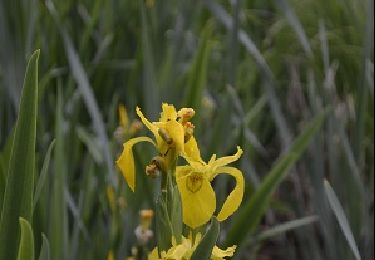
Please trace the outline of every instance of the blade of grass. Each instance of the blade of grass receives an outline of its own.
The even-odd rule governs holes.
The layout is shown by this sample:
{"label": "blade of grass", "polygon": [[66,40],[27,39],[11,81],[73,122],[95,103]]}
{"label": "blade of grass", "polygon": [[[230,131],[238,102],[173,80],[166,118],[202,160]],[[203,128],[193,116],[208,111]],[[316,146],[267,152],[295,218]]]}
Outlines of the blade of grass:
{"label": "blade of grass", "polygon": [[211,257],[212,252],[213,248],[216,244],[220,230],[220,226],[218,220],[214,216],[211,221],[211,224],[201,241],[193,253],[191,257],[191,260],[210,259]]}
{"label": "blade of grass", "polygon": [[30,221],[32,220],[32,213],[34,182],[35,154],[36,127],[38,92],[38,69],[39,49],[31,56],[27,67],[21,99],[19,113],[16,125],[13,145],[10,159],[1,217],[0,226],[0,259],[15,259],[19,240],[19,217],[21,216]]}
{"label": "blade of grass", "polygon": [[308,39],[301,23],[292,8],[289,4],[287,0],[275,0],[275,2],[279,9],[283,12],[287,19],[291,27],[292,27],[296,34],[299,41],[307,56],[310,58],[313,56],[312,50]]}
{"label": "blade of grass", "polygon": [[361,259],[358,248],[355,241],[354,237],[344,211],[335,193],[330,184],[326,179],[324,183],[325,192],[326,194],[331,208],[334,213],[342,231],[352,251],[356,259],[359,260]]}
{"label": "blade of grass", "polygon": [[94,94],[90,85],[88,77],[85,71],[77,53],[73,45],[72,41],[67,32],[64,26],[57,13],[52,1],[47,0],[46,5],[50,13],[54,19],[57,26],[63,39],[64,43],[65,52],[68,59],[70,69],[72,73],[73,77],[76,82],[94,126],[100,141],[107,167],[109,175],[110,181],[116,188],[118,184],[118,180],[113,168],[114,163],[111,152],[109,146],[109,142],[108,138],[106,134],[105,125],[96,100]]}
{"label": "blade of grass", "polygon": [[34,258],[34,238],[32,229],[29,222],[23,218],[21,216],[19,219],[21,234],[20,244],[19,247],[17,260],[33,260]]}
{"label": "blade of grass", "polygon": [[66,173],[64,139],[63,126],[63,100],[61,86],[58,87],[56,110],[55,131],[56,142],[55,140],[54,159],[54,172],[51,178],[52,187],[50,203],[49,230],[48,236],[51,248],[51,259],[64,259],[66,252],[67,242],[67,238],[66,234],[67,230],[67,210],[64,198],[64,189],[66,185]]}
{"label": "blade of grass", "polygon": [[52,151],[55,143],[55,140],[53,140],[50,144],[45,157],[42,168],[41,172],[38,179],[34,194],[33,206],[33,210],[34,210],[37,202],[38,202],[40,195],[42,189],[45,182],[49,167],[51,156]]}
{"label": "blade of grass", "polygon": [[[251,38],[245,31],[239,29],[238,35],[240,43],[243,45],[248,52],[253,58],[257,66],[263,75],[264,81],[263,86],[265,87],[265,91],[271,111],[273,117],[276,123],[277,128],[278,128],[282,145],[284,151],[288,148],[292,142],[292,135],[281,109],[280,101],[277,97],[275,89],[276,89],[276,83],[271,69]],[[224,25],[227,30],[231,30],[233,26],[233,20],[225,10],[225,9],[218,4],[212,0],[204,0],[204,2],[208,8],[219,21]]]}
{"label": "blade of grass", "polygon": [[[199,111],[201,106],[201,102],[204,90],[207,84],[208,65],[209,55],[211,51],[212,46],[212,42],[210,42],[210,38],[212,33],[212,23],[208,22],[203,30],[201,34],[201,41],[199,45],[198,50],[194,58],[188,77],[188,89],[186,101],[186,107],[193,107],[196,111]],[[198,112],[197,115],[200,113]]]}
{"label": "blade of grass", "polygon": [[269,229],[264,231],[257,236],[256,240],[259,241],[268,239],[272,237],[277,236],[286,232],[294,230],[303,226],[309,225],[319,220],[320,219],[316,216],[308,216],[306,217],[290,221],[270,228]]}
{"label": "blade of grass", "polygon": [[14,132],[15,134],[14,128],[9,135],[5,144],[3,150],[0,154],[0,209],[2,208],[3,204],[4,195],[9,165],[10,157],[11,155],[14,138]]}
{"label": "blade of grass", "polygon": [[297,138],[288,152],[280,158],[250,200],[244,205],[237,218],[233,219],[233,224],[231,230],[228,234],[226,242],[226,245],[231,245],[235,244],[239,246],[244,240],[248,234],[254,232],[262,216],[268,207],[271,196],[281,182],[287,175],[290,169],[301,156],[306,149],[312,138],[319,130],[326,116],[326,112],[322,112],[309,123],[301,134]]}
{"label": "blade of grass", "polygon": [[141,32],[142,48],[142,56],[143,76],[143,80],[142,85],[144,93],[149,93],[144,96],[145,106],[144,110],[148,114],[152,116],[156,115],[155,111],[158,106],[159,97],[158,88],[156,81],[155,72],[154,60],[151,39],[150,34],[149,23],[145,8],[145,5],[143,1],[139,1],[141,16],[142,28]]}
{"label": "blade of grass", "polygon": [[42,246],[40,251],[39,260],[49,260],[50,258],[50,249],[49,242],[46,236],[42,233],[42,240],[43,238]]}

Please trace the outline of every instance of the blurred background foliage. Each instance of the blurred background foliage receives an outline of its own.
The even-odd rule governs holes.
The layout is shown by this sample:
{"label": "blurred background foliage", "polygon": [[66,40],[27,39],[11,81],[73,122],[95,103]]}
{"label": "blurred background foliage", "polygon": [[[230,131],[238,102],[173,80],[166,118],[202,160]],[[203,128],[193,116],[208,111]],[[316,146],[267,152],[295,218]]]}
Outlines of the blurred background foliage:
{"label": "blurred background foliage", "polygon": [[[244,204],[248,201],[279,156],[284,154],[309,120],[326,108],[331,109],[324,126],[307,151],[275,193],[260,226],[246,238],[237,255],[241,259],[354,259],[342,230],[331,210],[325,194],[324,179],[329,180],[343,208],[362,258],[373,259],[374,226],[374,139],[373,0],[268,0],[240,0],[160,1],[156,0],[94,1],[73,1],[1,0],[0,5],[0,163],[2,171],[6,170],[12,130],[16,120],[27,59],[36,48],[41,50],[39,65],[39,112],[37,124],[36,170],[38,175],[51,142],[55,141],[45,181],[35,208],[33,222],[36,249],[42,245],[41,231],[47,235],[51,249],[51,259],[105,259],[111,250],[118,260],[131,254],[131,246],[135,244],[134,230],[138,223],[138,210],[154,207],[155,182],[141,173],[153,154],[145,145],[136,148],[138,188],[133,194],[113,164],[122,147],[115,133],[119,126],[118,106],[121,102],[127,107],[130,122],[136,118],[135,107],[140,106],[149,118],[157,119],[161,102],[174,103],[177,107],[193,106],[197,113],[193,123],[205,160],[213,153],[220,155],[232,154],[239,144],[245,152],[238,166],[243,172],[247,183]],[[230,179],[223,178],[215,181],[219,205],[233,186]],[[232,223],[230,219],[222,225],[220,242],[224,241]]]}

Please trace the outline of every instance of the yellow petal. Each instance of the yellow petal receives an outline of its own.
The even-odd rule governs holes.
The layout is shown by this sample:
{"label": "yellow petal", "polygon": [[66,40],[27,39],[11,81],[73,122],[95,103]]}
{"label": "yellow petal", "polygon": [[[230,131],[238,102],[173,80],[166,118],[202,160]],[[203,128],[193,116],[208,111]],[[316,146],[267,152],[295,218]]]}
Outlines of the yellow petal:
{"label": "yellow petal", "polygon": [[214,246],[211,257],[211,260],[221,260],[226,258],[224,257],[229,257],[233,256],[234,253],[236,249],[236,245],[229,247],[225,250],[222,250],[216,246]]}
{"label": "yellow petal", "polygon": [[129,125],[129,120],[127,112],[125,106],[123,104],[119,104],[118,111],[119,115],[119,119],[120,125],[121,126],[125,129],[128,129]]}
{"label": "yellow petal", "polygon": [[177,113],[176,110],[173,105],[170,105],[166,103],[163,103],[162,105],[162,109],[161,116],[159,120],[160,122],[175,121],[176,121],[177,117]]}
{"label": "yellow petal", "polygon": [[184,223],[189,226],[193,229],[206,223],[210,220],[216,207],[216,196],[213,190],[209,181],[204,177],[202,173],[192,172],[193,168],[188,166],[183,167],[177,167],[176,172],[176,178],[179,191],[181,195],[182,206],[183,220]]}
{"label": "yellow petal", "polygon": [[202,160],[196,139],[192,136],[189,140],[189,141],[184,144],[184,156],[187,161],[191,164],[194,162],[198,162],[203,163],[203,160]]}
{"label": "yellow petal", "polygon": [[114,255],[112,250],[110,250],[107,255],[107,260],[114,260]]}
{"label": "yellow petal", "polygon": [[141,142],[148,142],[153,143],[152,139],[147,137],[136,137],[138,138],[133,138],[126,142],[123,146],[123,151],[122,153],[116,162],[127,182],[132,191],[134,192],[136,182],[135,175],[135,167],[133,153],[132,148],[134,144]]}
{"label": "yellow petal", "polygon": [[184,149],[184,133],[183,126],[179,123],[176,121],[169,121],[165,123],[165,125],[166,129],[169,136],[169,137],[173,139],[173,141],[172,145],[176,147],[177,154],[178,153],[182,153]]}
{"label": "yellow petal", "polygon": [[[212,172],[215,172],[218,167],[221,167],[226,165],[230,163],[238,160],[242,154],[243,153],[242,149],[238,146],[237,147],[237,151],[235,155],[222,157],[216,160],[215,161],[216,155],[212,157],[209,163],[210,168],[211,166]],[[209,178],[211,179],[215,177],[214,175]]]}
{"label": "yellow petal", "polygon": [[148,256],[148,260],[159,260],[160,258],[159,259],[158,249],[159,248],[155,247]]}
{"label": "yellow petal", "polygon": [[136,112],[138,116],[139,116],[143,124],[152,132],[155,137],[159,137],[158,131],[158,127],[154,124],[150,122],[147,118],[146,119],[138,106],[136,109]]}
{"label": "yellow petal", "polygon": [[243,197],[244,189],[244,179],[241,171],[234,167],[221,167],[217,169],[217,173],[219,174],[224,173],[228,174],[232,176],[236,179],[236,186],[226,199],[217,217],[218,221],[223,221],[225,220],[237,210],[241,203]]}

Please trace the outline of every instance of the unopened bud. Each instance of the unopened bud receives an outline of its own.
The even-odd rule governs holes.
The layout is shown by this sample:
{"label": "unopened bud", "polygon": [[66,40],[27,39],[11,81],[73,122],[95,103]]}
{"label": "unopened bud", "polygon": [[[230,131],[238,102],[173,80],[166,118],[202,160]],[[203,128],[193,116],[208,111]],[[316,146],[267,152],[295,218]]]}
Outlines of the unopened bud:
{"label": "unopened bud", "polygon": [[185,143],[189,141],[193,134],[195,126],[190,122],[186,122],[184,125],[184,141]]}
{"label": "unopened bud", "polygon": [[182,123],[186,123],[187,122],[195,115],[195,111],[191,108],[183,108],[178,111],[178,118],[179,116],[182,120]]}

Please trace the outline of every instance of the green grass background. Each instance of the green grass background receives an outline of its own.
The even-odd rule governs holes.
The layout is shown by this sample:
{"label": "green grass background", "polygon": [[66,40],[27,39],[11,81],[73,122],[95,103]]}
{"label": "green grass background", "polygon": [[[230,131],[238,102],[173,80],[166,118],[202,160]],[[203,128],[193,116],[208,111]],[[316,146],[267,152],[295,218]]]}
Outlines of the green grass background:
{"label": "green grass background", "polygon": [[[272,0],[239,0],[227,1],[217,0],[93,1],[44,1],[2,0],[0,4],[0,200],[2,205],[14,126],[18,116],[22,85],[28,59],[35,49],[40,49],[39,70],[38,115],[36,125],[35,184],[42,175],[43,184],[30,221],[34,233],[36,254],[49,242],[51,259],[105,259],[109,250],[113,250],[117,260],[129,255],[135,242],[134,230],[138,223],[138,210],[153,207],[158,185],[141,173],[155,152],[144,144],[136,148],[138,186],[135,193],[131,192],[115,167],[115,161],[122,147],[113,136],[119,124],[117,110],[120,101],[126,105],[130,119],[136,118],[135,107],[139,105],[150,119],[157,119],[161,102],[174,103],[177,107],[190,106],[196,110],[195,130],[203,156],[207,160],[213,152],[222,155],[233,154],[238,144],[244,149],[244,155],[237,165],[243,172],[247,183],[243,205],[247,205],[280,156],[289,154],[293,141],[315,116],[328,109],[324,124],[308,148],[270,198],[265,214],[256,226],[241,225],[247,232],[235,257],[242,259],[356,259],[351,250],[353,244],[347,237],[349,229],[362,259],[374,259],[374,223],[374,129],[373,0]],[[221,224],[220,244],[236,236],[242,213],[240,209],[231,219]],[[233,186],[231,178],[219,178],[215,183],[219,205]],[[343,214],[338,214],[329,189],[324,183],[325,178],[329,181],[343,209]],[[107,197],[107,186],[115,186],[116,208],[111,210]],[[54,139],[54,146],[47,157],[47,150]],[[342,224],[342,215],[348,220],[347,226]]]}

